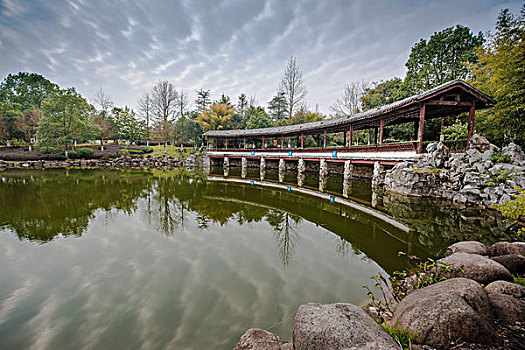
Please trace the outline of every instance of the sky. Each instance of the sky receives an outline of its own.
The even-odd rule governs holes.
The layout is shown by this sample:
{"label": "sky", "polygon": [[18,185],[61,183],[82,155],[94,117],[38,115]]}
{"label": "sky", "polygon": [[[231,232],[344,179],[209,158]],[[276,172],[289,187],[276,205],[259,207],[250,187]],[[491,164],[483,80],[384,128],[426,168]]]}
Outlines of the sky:
{"label": "sky", "polygon": [[405,63],[412,47],[417,41],[445,28],[459,24],[470,27],[475,33],[493,30],[499,11],[506,7],[517,15],[524,1],[468,0],[423,1],[419,0],[232,0],[124,1],[84,0],[66,1],[44,0],[38,1],[0,0],[0,78],[21,71],[35,72],[64,87],[74,87],[91,102],[100,87],[111,96],[116,106],[136,107],[138,98],[160,80],[169,80],[177,90],[187,91],[192,101],[199,89],[211,90],[212,99],[219,99],[222,93],[230,96],[234,103],[242,92],[265,107],[276,91],[287,61],[294,55],[302,72],[308,93],[307,101],[310,108],[328,114],[331,106],[342,93],[345,84],[360,80],[375,82],[405,75]]}

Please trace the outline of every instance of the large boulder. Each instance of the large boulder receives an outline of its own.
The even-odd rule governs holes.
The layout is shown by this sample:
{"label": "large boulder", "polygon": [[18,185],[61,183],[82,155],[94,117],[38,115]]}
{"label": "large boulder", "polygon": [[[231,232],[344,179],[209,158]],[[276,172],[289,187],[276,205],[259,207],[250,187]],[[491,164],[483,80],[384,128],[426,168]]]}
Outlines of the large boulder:
{"label": "large boulder", "polygon": [[464,342],[493,345],[497,338],[496,332],[493,326],[493,315],[488,295],[477,282],[464,278],[453,278],[415,291],[406,296],[395,308],[390,324],[420,335],[418,342],[440,348],[444,348],[460,339]]}
{"label": "large boulder", "polygon": [[459,252],[442,259],[438,262],[450,265],[455,268],[451,275],[452,276],[458,276],[472,279],[480,283],[487,284],[496,280],[503,280],[512,281],[513,279],[511,274],[504,266],[493,260],[484,256]]}
{"label": "large boulder", "polygon": [[426,147],[427,152],[427,156],[425,160],[426,164],[430,165],[430,166],[439,168],[443,167],[445,163],[449,158],[449,151],[447,147],[441,142],[437,143],[431,143]]}
{"label": "large boulder", "polygon": [[506,255],[495,256],[491,259],[499,263],[505,267],[513,274],[525,274],[525,256],[518,254],[508,254]]}
{"label": "large boulder", "polygon": [[525,302],[514,297],[510,295],[497,293],[489,293],[488,295],[491,303],[494,314],[496,318],[503,321],[507,323],[525,322]]}
{"label": "large boulder", "polygon": [[484,255],[488,254],[487,246],[481,242],[475,241],[461,241],[463,242],[458,242],[451,245],[447,248],[446,252],[446,256],[452,255],[452,254],[460,252],[473,254]]}
{"label": "large boulder", "polygon": [[520,254],[525,256],[525,244],[518,242],[513,243],[507,242],[501,241],[503,242],[497,242],[490,246],[488,249],[489,256],[498,256],[512,254]]}
{"label": "large boulder", "polygon": [[490,143],[485,137],[474,134],[470,140],[468,146],[469,148],[473,148],[477,150],[482,153],[488,150],[499,151],[498,147]]}
{"label": "large boulder", "polygon": [[265,330],[252,328],[246,331],[241,337],[239,341],[235,346],[234,350],[293,350],[293,344],[287,342],[278,336]]}
{"label": "large boulder", "polygon": [[521,285],[514,283],[506,281],[494,281],[486,286],[484,288],[487,293],[492,294],[503,294],[512,296],[516,298],[525,298],[525,287]]}
{"label": "large boulder", "polygon": [[353,349],[400,349],[397,344],[366,312],[354,305],[344,303],[330,304],[308,303],[300,306],[297,311],[295,316],[293,330],[293,341],[295,350],[329,350],[344,349],[348,350]]}
{"label": "large boulder", "polygon": [[520,165],[524,163],[525,163],[525,154],[520,146],[512,142],[510,144],[502,148],[502,153],[507,154],[511,157],[511,162]]}

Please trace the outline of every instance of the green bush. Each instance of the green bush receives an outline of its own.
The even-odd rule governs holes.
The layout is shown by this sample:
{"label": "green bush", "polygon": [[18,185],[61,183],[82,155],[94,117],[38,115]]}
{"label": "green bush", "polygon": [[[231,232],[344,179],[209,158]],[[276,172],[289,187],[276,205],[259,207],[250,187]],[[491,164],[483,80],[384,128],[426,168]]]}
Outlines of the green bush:
{"label": "green bush", "polygon": [[72,159],[78,158],[78,152],[74,150],[72,150],[67,152],[67,158]]}
{"label": "green bush", "polygon": [[122,155],[126,156],[130,155],[129,149],[121,149],[120,148],[119,153]]}
{"label": "green bush", "polygon": [[501,152],[493,152],[492,156],[491,157],[491,161],[494,163],[508,163],[512,160],[511,159],[510,155],[506,154],[504,154]]}
{"label": "green bush", "polygon": [[153,148],[148,146],[147,146],[145,151],[142,153],[148,154],[146,153],[151,153],[153,152]]}
{"label": "green bush", "polygon": [[398,327],[392,327],[385,323],[381,324],[381,325],[384,330],[404,349],[411,349],[411,346],[415,340],[416,342],[422,338],[419,334],[413,334],[408,331]]}
{"label": "green bush", "polygon": [[40,148],[40,152],[44,154],[63,154],[63,150],[60,148],[53,147],[49,146],[43,146]]}
{"label": "green bush", "polygon": [[93,149],[89,148],[81,148],[79,149],[78,150],[78,154],[79,158],[83,158],[85,159],[90,158],[92,157],[94,152]]}

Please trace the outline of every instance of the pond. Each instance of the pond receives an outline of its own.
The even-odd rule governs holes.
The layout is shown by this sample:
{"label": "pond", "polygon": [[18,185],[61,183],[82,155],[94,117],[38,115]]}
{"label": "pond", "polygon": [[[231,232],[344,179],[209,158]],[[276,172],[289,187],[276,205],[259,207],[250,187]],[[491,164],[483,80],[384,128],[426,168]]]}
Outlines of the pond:
{"label": "pond", "polygon": [[[406,232],[365,213],[311,196],[270,187],[213,180],[199,172],[186,170],[117,170],[71,169],[23,170],[8,169],[0,174],[0,349],[54,348],[231,349],[247,328],[267,328],[286,339],[291,339],[293,312],[300,304],[308,302],[348,302],[360,305],[368,300],[363,285],[372,286],[371,276],[380,273],[387,275],[410,264],[406,256],[398,256],[400,251],[423,258],[439,256],[449,243],[464,239],[477,239],[490,243],[504,237],[504,222],[496,214],[420,199],[411,199],[373,192],[367,182],[353,181],[350,193],[356,201],[370,205],[412,228]],[[329,188],[337,194],[341,185],[335,179]],[[304,183],[315,185],[314,177]]]}

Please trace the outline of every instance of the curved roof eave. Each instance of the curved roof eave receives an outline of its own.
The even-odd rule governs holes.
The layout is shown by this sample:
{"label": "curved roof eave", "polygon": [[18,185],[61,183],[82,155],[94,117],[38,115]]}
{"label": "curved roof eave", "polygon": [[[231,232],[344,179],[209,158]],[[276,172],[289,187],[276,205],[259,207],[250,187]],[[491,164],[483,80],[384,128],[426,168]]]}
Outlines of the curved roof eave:
{"label": "curved roof eave", "polygon": [[496,101],[466,82],[459,80],[453,80],[421,93],[393,103],[362,112],[347,116],[331,119],[288,126],[274,127],[255,129],[227,130],[211,130],[203,134],[203,136],[218,137],[240,137],[261,136],[292,135],[304,132],[327,129],[341,125],[349,124],[360,120],[372,118],[394,110],[400,108],[413,104],[443,92],[457,85],[467,92],[472,94],[476,98],[482,101],[487,105],[494,105]]}

